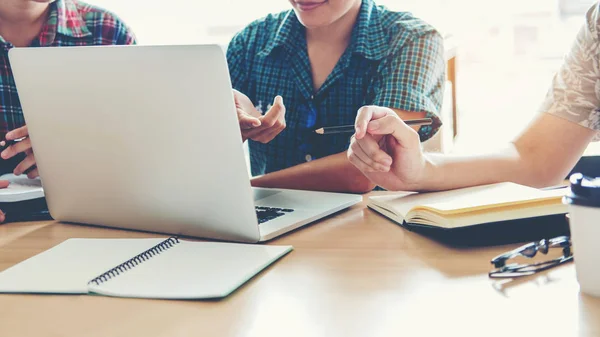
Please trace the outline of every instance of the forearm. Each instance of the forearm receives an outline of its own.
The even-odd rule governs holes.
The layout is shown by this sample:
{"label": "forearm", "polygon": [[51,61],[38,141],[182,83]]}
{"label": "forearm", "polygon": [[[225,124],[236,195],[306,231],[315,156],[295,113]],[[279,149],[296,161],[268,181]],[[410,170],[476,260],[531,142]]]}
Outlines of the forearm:
{"label": "forearm", "polygon": [[371,182],[355,167],[348,160],[345,152],[315,160],[282,170],[251,179],[252,186],[259,187],[281,188],[324,191],[333,192],[366,193],[370,191],[376,186]]}
{"label": "forearm", "polygon": [[[581,154],[577,152],[566,154],[558,152],[554,158],[543,155],[536,155],[533,149],[523,149],[511,143],[506,148],[481,155],[474,155],[454,156],[434,154],[426,154],[426,167],[424,177],[417,188],[421,190],[442,190],[509,181],[524,185],[540,188],[555,185],[562,182]],[[563,162],[557,163],[557,158]]]}
{"label": "forearm", "polygon": [[505,149],[481,155],[459,157],[432,155],[426,155],[427,167],[420,188],[427,189],[435,189],[437,183],[438,189],[446,189],[458,187],[509,181],[529,186],[540,187],[555,185],[564,180],[597,132],[553,115],[544,113],[538,116],[513,143],[509,144]]}
{"label": "forearm", "polygon": [[415,189],[424,191],[435,190],[444,190],[486,184],[490,184],[505,181],[511,181],[523,184],[531,185],[531,181],[525,172],[523,159],[513,144],[503,149],[493,152],[480,155],[451,155],[429,154],[425,154],[426,162],[423,176],[419,181]]}

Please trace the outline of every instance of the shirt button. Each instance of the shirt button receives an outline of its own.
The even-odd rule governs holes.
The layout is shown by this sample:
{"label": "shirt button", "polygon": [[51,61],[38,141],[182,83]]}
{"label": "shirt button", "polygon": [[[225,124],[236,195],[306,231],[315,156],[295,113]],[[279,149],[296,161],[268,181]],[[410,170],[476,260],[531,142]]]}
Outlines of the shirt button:
{"label": "shirt button", "polygon": [[312,160],[312,156],[309,154],[308,153],[305,157],[305,160],[308,162]]}
{"label": "shirt button", "polygon": [[310,99],[313,100],[314,100],[314,95],[311,95]]}

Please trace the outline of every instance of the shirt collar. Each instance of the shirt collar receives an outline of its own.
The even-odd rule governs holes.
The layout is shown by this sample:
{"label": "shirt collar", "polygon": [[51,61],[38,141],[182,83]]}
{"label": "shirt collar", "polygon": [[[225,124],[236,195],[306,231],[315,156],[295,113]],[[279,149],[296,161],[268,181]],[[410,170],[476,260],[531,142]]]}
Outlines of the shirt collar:
{"label": "shirt collar", "polygon": [[[361,6],[357,21],[353,29],[351,40],[351,46],[353,53],[363,55],[366,59],[379,60],[386,56],[388,39],[384,32],[381,23],[380,13],[373,0],[363,0]],[[297,51],[305,45],[305,39],[304,28],[297,18],[293,10],[289,10],[285,15],[273,39],[259,54],[264,56],[269,55],[276,47],[287,47],[292,52]]]}
{"label": "shirt collar", "polygon": [[259,54],[265,56],[270,54],[277,47],[287,47],[291,53],[305,47],[305,29],[299,21],[293,10],[289,10],[288,12],[284,13],[284,17],[277,30],[275,36]]}
{"label": "shirt collar", "polygon": [[386,56],[388,49],[388,38],[384,32],[381,22],[380,11],[372,0],[363,0],[361,6],[357,21],[354,27],[352,34],[351,46],[353,53],[361,55],[368,59],[375,60],[380,60]]}
{"label": "shirt collar", "polygon": [[55,0],[55,6],[51,13],[47,24],[51,30],[52,26],[56,32],[62,35],[76,38],[80,38],[88,36],[91,34],[83,17],[73,0]]}

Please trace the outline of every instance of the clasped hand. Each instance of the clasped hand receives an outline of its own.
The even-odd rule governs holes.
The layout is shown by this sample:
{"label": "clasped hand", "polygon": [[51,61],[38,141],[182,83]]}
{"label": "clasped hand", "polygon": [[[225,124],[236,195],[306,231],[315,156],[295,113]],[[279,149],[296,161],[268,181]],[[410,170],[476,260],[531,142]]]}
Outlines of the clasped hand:
{"label": "clasped hand", "polygon": [[365,106],[359,110],[355,124],[355,134],[352,138],[347,154],[349,161],[374,183],[389,190],[410,190],[417,185],[424,175],[425,161],[421,148],[419,135],[414,129],[404,123],[394,111],[387,108],[375,106]]}

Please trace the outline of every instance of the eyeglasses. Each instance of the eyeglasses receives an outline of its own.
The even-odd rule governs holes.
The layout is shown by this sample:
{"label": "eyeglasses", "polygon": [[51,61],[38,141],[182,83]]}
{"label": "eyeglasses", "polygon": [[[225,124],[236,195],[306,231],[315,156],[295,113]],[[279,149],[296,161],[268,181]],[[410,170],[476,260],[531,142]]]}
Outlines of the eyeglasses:
{"label": "eyeglasses", "polygon": [[[527,244],[506,253],[500,255],[491,260],[495,269],[488,273],[490,278],[513,278],[532,275],[539,272],[555,267],[573,260],[570,238],[567,236],[561,236],[550,239],[545,239]],[[520,256],[532,258],[539,252],[544,254],[548,254],[550,248],[562,248],[563,256],[547,261],[531,264],[520,264],[514,263],[510,264],[506,264],[507,260]]]}

